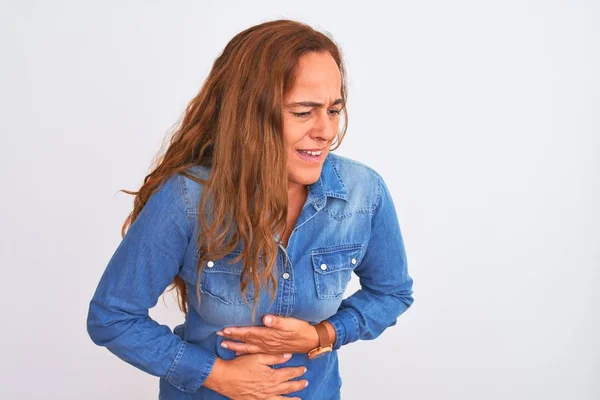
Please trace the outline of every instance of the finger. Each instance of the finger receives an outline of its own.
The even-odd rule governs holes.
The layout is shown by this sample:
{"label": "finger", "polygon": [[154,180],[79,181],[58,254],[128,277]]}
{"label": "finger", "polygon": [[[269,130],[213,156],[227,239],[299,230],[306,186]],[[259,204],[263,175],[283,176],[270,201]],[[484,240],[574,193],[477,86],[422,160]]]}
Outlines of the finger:
{"label": "finger", "polygon": [[281,326],[283,321],[281,320],[284,318],[276,315],[265,315],[263,318],[263,324],[268,327],[279,329]]}
{"label": "finger", "polygon": [[[236,352],[235,355],[238,356],[246,355],[250,355],[250,353],[238,352]],[[266,353],[269,354],[276,354],[274,353]],[[255,352],[254,354],[256,354]]]}
{"label": "finger", "polygon": [[301,329],[303,329],[306,325],[310,325],[310,323],[304,320],[292,317],[288,317],[269,315],[272,319],[271,322],[267,322],[267,316],[263,319],[263,323],[265,323],[265,326],[275,329],[279,331],[290,332],[296,332]]}
{"label": "finger", "polygon": [[287,394],[297,392],[304,389],[308,385],[308,381],[306,379],[302,380],[289,381],[283,382],[277,385],[272,389],[275,393],[282,394]]}
{"label": "finger", "polygon": [[233,351],[252,354],[255,353],[268,352],[258,347],[258,346],[240,342],[223,341],[221,344],[222,347],[229,349]]}
{"label": "finger", "polygon": [[303,366],[298,366],[296,367],[287,367],[276,370],[276,378],[281,382],[289,381],[304,375],[307,369]]}
{"label": "finger", "polygon": [[291,357],[291,353],[277,354],[270,355],[272,354],[259,353],[257,358],[257,362],[263,365],[270,365],[283,363],[288,361]]}
{"label": "finger", "polygon": [[[267,327],[278,330],[290,332],[292,331],[296,331],[299,325],[297,324],[300,320],[290,317],[285,317],[274,315],[265,315],[263,318],[263,324]],[[306,323],[305,320],[301,322]]]}
{"label": "finger", "polygon": [[251,327],[246,327],[226,328],[222,331],[222,335],[219,335],[229,339],[238,340],[248,342],[256,341],[258,338],[266,336],[266,331],[270,328],[259,327],[253,326]]}

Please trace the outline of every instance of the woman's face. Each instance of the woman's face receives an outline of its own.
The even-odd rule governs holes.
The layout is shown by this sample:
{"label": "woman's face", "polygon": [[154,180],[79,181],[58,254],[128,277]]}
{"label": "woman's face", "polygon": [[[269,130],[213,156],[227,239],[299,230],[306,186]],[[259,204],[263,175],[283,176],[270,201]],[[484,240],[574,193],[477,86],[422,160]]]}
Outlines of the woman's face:
{"label": "woman's face", "polygon": [[287,169],[288,173],[288,190],[298,185],[310,185],[319,179],[323,163],[328,153],[330,145],[336,136],[339,128],[340,111],[343,107],[341,96],[341,78],[339,69],[333,57],[328,53],[318,53],[312,52],[300,56],[295,84],[284,99],[283,116],[283,133],[288,161]]}

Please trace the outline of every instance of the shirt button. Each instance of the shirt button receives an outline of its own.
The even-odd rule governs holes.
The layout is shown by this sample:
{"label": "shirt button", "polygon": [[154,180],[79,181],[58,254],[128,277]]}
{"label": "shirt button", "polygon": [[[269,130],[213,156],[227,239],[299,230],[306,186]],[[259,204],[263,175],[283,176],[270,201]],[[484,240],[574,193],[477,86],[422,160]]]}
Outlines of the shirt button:
{"label": "shirt button", "polygon": [[321,270],[326,270],[327,268],[326,263],[325,265],[324,263],[320,265]]}
{"label": "shirt button", "polygon": [[284,279],[288,279],[290,277],[289,273],[285,272],[284,274],[283,272],[283,277]]}
{"label": "shirt button", "polygon": [[208,261],[207,264],[208,268],[212,268],[214,266],[214,262],[212,261]]}
{"label": "shirt button", "polygon": [[356,264],[357,260],[354,258],[352,258],[351,262],[354,266]]}

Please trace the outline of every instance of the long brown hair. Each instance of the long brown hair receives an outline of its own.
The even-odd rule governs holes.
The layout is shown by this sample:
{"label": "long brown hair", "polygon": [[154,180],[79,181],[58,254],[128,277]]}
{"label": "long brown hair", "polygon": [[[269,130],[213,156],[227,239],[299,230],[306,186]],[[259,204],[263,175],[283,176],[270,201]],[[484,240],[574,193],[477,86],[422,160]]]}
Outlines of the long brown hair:
{"label": "long brown hair", "polygon": [[[122,227],[122,236],[137,217],[144,205],[163,179],[179,173],[204,185],[198,214],[199,228],[198,244],[199,248],[197,297],[200,302],[199,279],[206,261],[219,259],[232,251],[242,241],[244,250],[235,261],[244,260],[239,290],[244,294],[251,282],[256,289],[252,309],[253,320],[262,284],[266,283],[273,301],[277,287],[277,280],[273,274],[278,248],[274,235],[284,236],[288,206],[286,155],[284,147],[282,110],[284,97],[294,85],[297,62],[300,56],[308,52],[329,52],[338,65],[342,80],[341,93],[343,109],[343,126],[333,143],[331,151],[339,147],[347,128],[346,98],[347,88],[345,69],[340,49],[328,35],[317,31],[306,24],[290,20],[275,20],[253,26],[235,35],[215,61],[209,75],[198,93],[188,104],[180,122],[170,137],[166,151],[161,150],[155,158],[152,169],[137,192],[121,190],[135,196],[134,207]],[[169,289],[176,289],[180,309],[187,314],[187,289],[183,280],[177,275]],[[188,173],[187,169],[196,165],[210,166],[210,174],[206,182]],[[213,213],[204,213],[209,201]]]}

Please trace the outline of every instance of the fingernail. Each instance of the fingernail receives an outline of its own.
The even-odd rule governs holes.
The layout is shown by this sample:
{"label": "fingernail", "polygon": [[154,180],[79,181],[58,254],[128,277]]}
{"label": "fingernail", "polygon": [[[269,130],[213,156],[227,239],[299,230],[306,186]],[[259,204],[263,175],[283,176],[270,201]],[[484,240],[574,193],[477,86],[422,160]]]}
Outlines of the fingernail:
{"label": "fingernail", "polygon": [[225,343],[221,343],[221,346],[224,348],[228,348],[229,346]]}
{"label": "fingernail", "polygon": [[219,331],[217,331],[216,334],[220,336],[223,336],[223,332]]}
{"label": "fingernail", "polygon": [[307,387],[309,382],[307,380],[305,383],[305,387]]}
{"label": "fingernail", "polygon": [[265,324],[269,325],[270,323],[271,325],[272,319],[270,316],[268,316],[266,317],[265,318]]}
{"label": "fingernail", "polygon": [[224,332],[226,334],[231,334],[231,331],[229,329],[225,329]]}
{"label": "fingernail", "polygon": [[307,369],[305,366],[304,368],[304,373],[308,372],[307,371]]}
{"label": "fingernail", "polygon": [[284,353],[283,355],[285,359],[287,359],[291,357],[291,354],[289,353]]}

